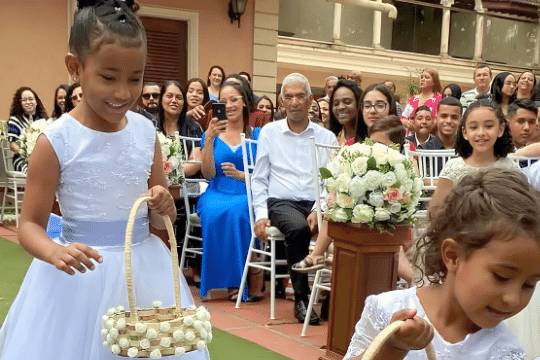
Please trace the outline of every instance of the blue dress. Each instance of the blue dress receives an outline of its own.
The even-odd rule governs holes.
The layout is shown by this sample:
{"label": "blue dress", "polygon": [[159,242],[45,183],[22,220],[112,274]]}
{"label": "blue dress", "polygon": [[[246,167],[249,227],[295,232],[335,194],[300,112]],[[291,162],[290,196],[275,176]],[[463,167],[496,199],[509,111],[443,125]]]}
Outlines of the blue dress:
{"label": "blue dress", "polygon": [[[200,293],[202,297],[207,295],[208,290],[220,288],[239,288],[251,237],[245,182],[224,175],[220,163],[227,162],[233,163],[237,170],[243,171],[242,151],[241,146],[232,148],[217,136],[214,141],[214,159],[216,175],[209,183],[207,190],[200,198],[197,205],[197,211],[201,221],[203,244],[203,250]],[[252,139],[257,139],[261,129],[255,128],[252,134]],[[204,134],[201,141],[201,149],[204,145],[205,136]]]}

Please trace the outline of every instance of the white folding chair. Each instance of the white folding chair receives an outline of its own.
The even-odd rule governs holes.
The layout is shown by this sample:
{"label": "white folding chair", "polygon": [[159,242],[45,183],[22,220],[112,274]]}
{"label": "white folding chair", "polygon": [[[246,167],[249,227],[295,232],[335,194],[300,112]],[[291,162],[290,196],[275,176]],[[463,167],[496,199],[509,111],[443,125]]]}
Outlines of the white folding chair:
{"label": "white folding chair", "polygon": [[[261,269],[270,272],[270,301],[270,319],[275,320],[275,285],[276,279],[284,278],[288,278],[289,274],[276,274],[276,266],[283,265],[288,265],[285,259],[276,259],[276,242],[285,240],[284,236],[277,227],[268,227],[266,230],[267,240],[270,250],[265,250],[265,242],[261,241],[257,241],[254,230],[255,226],[255,221],[253,207],[253,201],[251,189],[251,172],[254,170],[256,157],[255,159],[254,149],[257,144],[257,140],[247,139],[243,133],[241,134],[242,144],[243,164],[244,168],[246,192],[247,191],[248,207],[251,231],[251,238],[238,295],[235,308],[239,309],[244,290],[246,285],[249,268]],[[260,260],[255,257],[260,257]]]}
{"label": "white folding chair", "polygon": [[[315,200],[318,228],[321,229],[322,223],[322,214],[321,195],[325,193],[322,189],[322,182],[320,175],[321,159],[325,162],[331,159],[339,149],[341,147],[334,145],[316,143],[314,137],[310,137],[310,147],[312,163],[313,189],[313,193]],[[306,336],[306,332],[314,305],[316,304],[320,290],[331,291],[331,282],[332,270],[327,268],[323,268],[316,271],[312,287],[309,301],[304,322],[302,327],[301,336]]]}
{"label": "white folding chair", "polygon": [[[205,179],[195,178],[186,178],[181,187],[181,193],[183,198],[186,211],[186,229],[183,242],[180,260],[180,269],[183,269],[186,257],[202,256],[203,253],[202,240],[201,236],[193,235],[194,228],[201,228],[200,220],[195,208],[191,207],[191,200],[199,197],[206,190],[208,183]],[[189,164],[201,164],[200,160],[191,159],[190,156],[194,148],[200,147],[201,138],[181,136],[177,135],[177,139],[181,142],[183,154],[183,162]],[[189,245],[195,241],[197,245]]]}
{"label": "white folding chair", "polygon": [[509,154],[508,157],[509,158],[514,161],[519,168],[520,168],[526,175],[531,165],[540,160],[540,157],[531,157],[517,156],[513,154]]}
{"label": "white folding chair", "polygon": [[0,223],[3,223],[6,208],[6,201],[12,201],[15,213],[16,225],[18,228],[19,218],[19,210],[22,205],[22,201],[24,196],[24,189],[26,182],[26,176],[23,172],[15,171],[12,164],[13,153],[9,146],[9,141],[3,138],[0,142],[2,150],[3,163],[6,176],[6,181],[4,189],[0,219]]}

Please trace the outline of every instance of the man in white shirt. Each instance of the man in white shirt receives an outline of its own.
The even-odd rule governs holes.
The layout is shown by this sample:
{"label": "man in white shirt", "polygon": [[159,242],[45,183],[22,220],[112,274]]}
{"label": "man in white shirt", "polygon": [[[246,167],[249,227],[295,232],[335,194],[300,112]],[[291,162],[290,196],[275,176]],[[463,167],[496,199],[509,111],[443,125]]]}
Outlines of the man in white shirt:
{"label": "man in white shirt", "polygon": [[478,97],[489,95],[490,91],[490,87],[492,78],[492,72],[490,67],[487,64],[481,63],[476,66],[473,76],[473,79],[476,87],[468,91],[463,92],[460,100],[463,106],[463,111],[467,109],[469,105],[476,101]]}
{"label": "man in white shirt", "polygon": [[324,86],[325,95],[322,99],[326,99],[329,103],[331,95],[335,88],[339,79],[335,76],[328,76],[325,80],[325,88]]}
{"label": "man in white shirt", "polygon": [[[310,138],[314,137],[317,143],[337,145],[337,139],[331,131],[309,121],[308,113],[313,98],[308,80],[302,74],[294,73],[286,76],[282,83],[281,95],[288,118],[267,124],[262,128],[258,142],[256,163],[252,179],[252,187],[256,220],[255,233],[259,239],[266,239],[266,227],[275,226],[285,235],[285,252],[295,296],[294,314],[300,323],[305,320],[309,290],[307,275],[290,271],[290,267],[307,256],[310,241],[317,228],[316,214],[312,212],[314,203],[312,167],[310,152]],[[312,312],[309,323],[315,325],[320,321],[316,313]],[[327,162],[323,155],[320,161],[322,167]]]}

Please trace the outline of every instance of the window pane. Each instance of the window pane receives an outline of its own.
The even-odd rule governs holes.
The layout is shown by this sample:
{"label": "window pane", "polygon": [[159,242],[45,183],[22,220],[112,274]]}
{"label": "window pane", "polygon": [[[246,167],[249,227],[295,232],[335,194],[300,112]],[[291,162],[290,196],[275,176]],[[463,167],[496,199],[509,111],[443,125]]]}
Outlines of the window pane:
{"label": "window pane", "polygon": [[333,42],[333,25],[334,3],[323,0],[280,0],[279,26],[278,24],[279,35],[314,40],[324,41],[329,42]]}
{"label": "window pane", "polygon": [[459,58],[472,59],[474,55],[474,49],[476,25],[476,14],[451,11],[450,37],[449,44],[449,53],[451,56]]}
{"label": "window pane", "polygon": [[536,24],[521,22],[511,20],[492,17],[487,17],[486,20],[483,55],[485,60],[512,65],[528,67],[532,67],[536,37]]}
{"label": "window pane", "polygon": [[441,25],[442,21],[442,10],[419,5],[401,4],[395,4],[398,10],[398,16],[393,28],[392,41],[392,49],[397,50],[436,55],[440,54]]}
{"label": "window pane", "polygon": [[354,45],[371,47],[373,39],[373,10],[358,6],[352,6],[342,5],[341,26],[341,39],[344,43]]}

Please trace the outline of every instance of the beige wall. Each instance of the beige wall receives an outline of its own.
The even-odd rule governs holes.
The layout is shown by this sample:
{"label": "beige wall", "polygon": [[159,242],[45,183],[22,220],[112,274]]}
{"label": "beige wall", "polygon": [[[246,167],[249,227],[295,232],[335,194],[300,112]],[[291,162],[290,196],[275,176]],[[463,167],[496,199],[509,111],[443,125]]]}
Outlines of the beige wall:
{"label": "beige wall", "polygon": [[231,24],[228,15],[228,1],[220,0],[184,0],[180,2],[176,0],[143,0],[138,2],[144,6],[156,6],[197,12],[199,16],[199,58],[198,65],[200,78],[206,79],[209,67],[215,64],[221,64],[227,73],[246,71],[252,74],[253,47],[254,1],[248,1],[246,12],[241,18],[241,25],[238,29],[237,23]]}
{"label": "beige wall", "polygon": [[2,44],[2,56],[0,56],[0,119],[7,119],[13,94],[17,88],[24,85],[32,87],[40,96],[49,114],[52,112],[54,90],[58,84],[67,82],[68,79],[64,64],[64,57],[67,50],[67,0],[23,0],[21,1],[2,1],[0,7],[0,44]]}
{"label": "beige wall", "polygon": [[[36,90],[50,115],[52,109],[54,90],[58,84],[68,82],[67,72],[64,65],[64,57],[67,51],[68,33],[68,0],[23,0],[19,1],[1,1],[0,20],[0,43],[3,51],[0,57],[0,68],[2,72],[0,79],[0,119],[7,119],[13,94],[19,86],[28,85]],[[173,8],[197,12],[199,16],[199,34],[198,45],[199,51],[198,68],[200,77],[205,79],[210,65],[221,64],[227,73],[243,71],[253,72],[253,42],[254,2],[249,0],[246,12],[241,19],[241,27],[238,29],[237,23],[231,24],[227,14],[228,1],[218,0],[143,0],[139,3],[144,6]]]}

